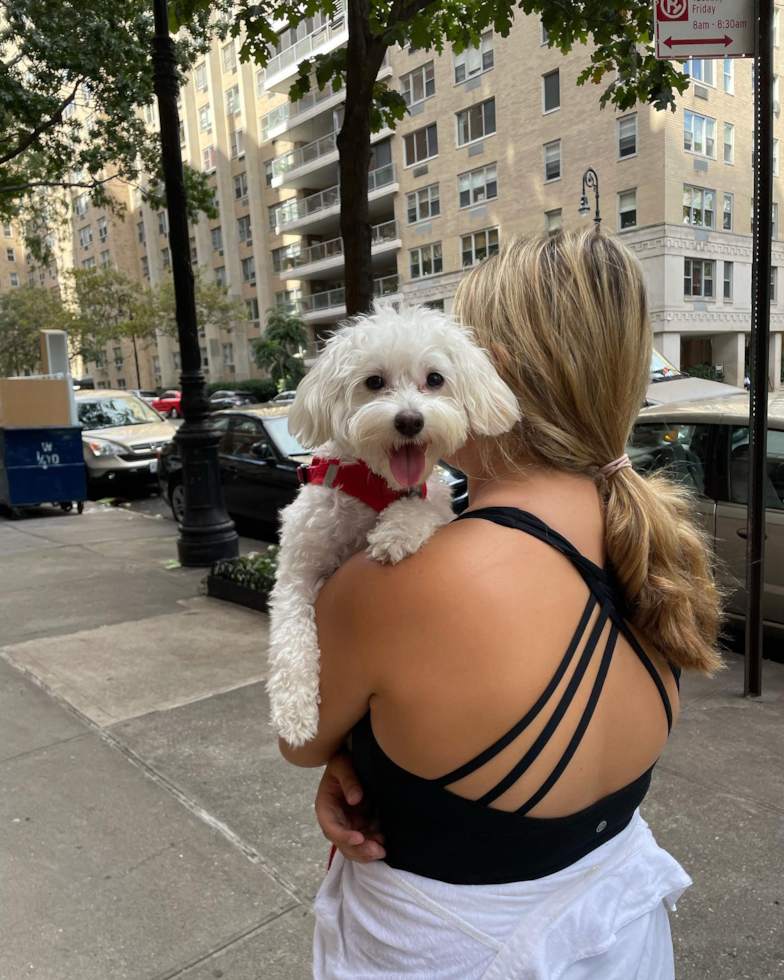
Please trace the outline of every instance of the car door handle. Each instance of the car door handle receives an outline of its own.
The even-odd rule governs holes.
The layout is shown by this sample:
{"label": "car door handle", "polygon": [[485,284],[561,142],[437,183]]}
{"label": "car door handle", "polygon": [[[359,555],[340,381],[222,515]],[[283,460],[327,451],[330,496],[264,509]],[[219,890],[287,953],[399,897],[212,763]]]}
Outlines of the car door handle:
{"label": "car door handle", "polygon": [[[746,530],[738,529],[736,532],[738,537],[742,538],[744,540],[748,538],[748,534]],[[767,534],[765,534],[764,537],[765,541],[767,538]]]}

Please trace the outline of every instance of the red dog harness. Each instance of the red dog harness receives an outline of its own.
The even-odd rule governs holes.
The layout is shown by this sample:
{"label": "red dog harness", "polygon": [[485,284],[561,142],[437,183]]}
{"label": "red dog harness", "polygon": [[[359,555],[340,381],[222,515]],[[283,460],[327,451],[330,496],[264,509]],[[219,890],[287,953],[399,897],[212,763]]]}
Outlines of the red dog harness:
{"label": "red dog harness", "polygon": [[372,472],[365,462],[360,460],[354,463],[341,463],[340,458],[323,459],[315,456],[310,464],[299,466],[297,472],[301,484],[321,485],[340,490],[360,500],[380,513],[389,505],[401,499],[413,496],[418,496],[425,500],[427,493],[426,485],[399,490],[392,489],[384,478]]}

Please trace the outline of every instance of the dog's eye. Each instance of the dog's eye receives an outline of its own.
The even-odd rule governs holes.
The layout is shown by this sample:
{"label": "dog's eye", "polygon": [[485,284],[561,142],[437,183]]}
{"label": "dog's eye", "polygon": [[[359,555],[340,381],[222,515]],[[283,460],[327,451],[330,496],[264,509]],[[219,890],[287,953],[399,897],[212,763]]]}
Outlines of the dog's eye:
{"label": "dog's eye", "polygon": [[440,373],[432,372],[428,374],[426,381],[428,387],[437,388],[443,386],[445,379]]}
{"label": "dog's eye", "polygon": [[381,376],[376,375],[371,377],[367,378],[365,383],[368,388],[372,390],[380,390],[384,386],[384,382]]}

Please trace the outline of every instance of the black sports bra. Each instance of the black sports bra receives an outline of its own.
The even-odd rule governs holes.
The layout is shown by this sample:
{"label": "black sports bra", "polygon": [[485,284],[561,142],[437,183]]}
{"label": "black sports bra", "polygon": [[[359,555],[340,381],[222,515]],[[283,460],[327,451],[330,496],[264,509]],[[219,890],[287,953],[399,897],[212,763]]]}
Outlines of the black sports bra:
{"label": "black sports bra", "polygon": [[[533,514],[509,507],[494,507],[464,513],[458,520],[479,518],[528,533],[554,547],[572,561],[591,592],[574,635],[551,681],[531,709],[508,732],[472,760],[440,778],[424,779],[398,766],[382,750],[375,739],[369,711],[353,730],[352,750],[357,770],[377,810],[390,866],[455,884],[494,884],[539,878],[563,870],[624,829],[648,791],[653,767],[625,787],[574,814],[554,819],[526,816],[551,790],[575,753],[589,725],[609,669],[619,633],[623,635],[647,669],[660,694],[670,730],[673,716],[667,692],[658,672],[625,621],[621,597],[610,568],[601,569]],[[529,769],[552,737],[579,688],[609,621],[611,625],[588,701],[566,750],[538,790],[515,812],[489,807]],[[469,800],[448,791],[447,787],[482,767],[510,744],[531,724],[551,699],[579,649],[596,608],[599,612],[562,696],[537,739],[501,781],[478,800]],[[680,672],[672,667],[677,683]]]}

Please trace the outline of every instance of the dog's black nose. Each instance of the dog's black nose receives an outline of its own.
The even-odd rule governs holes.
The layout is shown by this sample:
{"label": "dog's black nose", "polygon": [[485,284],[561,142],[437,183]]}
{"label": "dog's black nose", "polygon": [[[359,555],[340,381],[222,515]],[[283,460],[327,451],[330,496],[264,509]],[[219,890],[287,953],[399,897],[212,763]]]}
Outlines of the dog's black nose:
{"label": "dog's black nose", "polygon": [[410,411],[398,413],[395,418],[395,428],[401,434],[407,437],[413,437],[419,434],[424,426],[424,417],[420,412]]}

